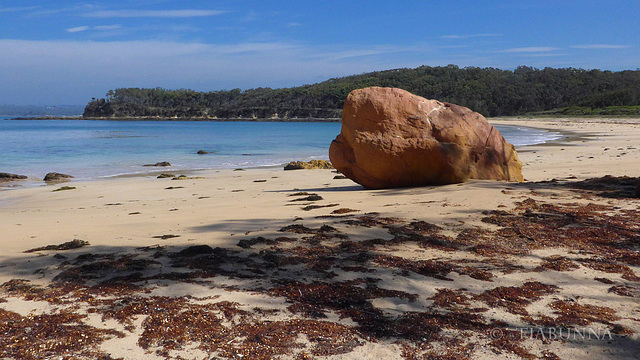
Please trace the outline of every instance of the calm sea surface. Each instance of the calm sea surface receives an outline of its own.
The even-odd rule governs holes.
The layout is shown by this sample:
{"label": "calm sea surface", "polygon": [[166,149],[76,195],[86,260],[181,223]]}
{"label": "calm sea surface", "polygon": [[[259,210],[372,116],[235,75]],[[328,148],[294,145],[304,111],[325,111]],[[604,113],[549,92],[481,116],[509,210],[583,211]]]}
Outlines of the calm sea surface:
{"label": "calm sea surface", "polygon": [[[0,116],[0,172],[8,172],[39,178],[52,171],[70,174],[81,179],[91,179],[128,174],[139,174],[161,169],[172,170],[223,169],[277,166],[296,160],[328,159],[328,148],[330,143],[340,131],[340,123],[278,122],[219,122],[145,121],[49,120],[45,121],[11,120]],[[560,134],[530,128],[499,126],[498,128],[507,140],[517,146],[539,143],[559,138]],[[149,168],[141,165],[165,161],[172,163],[172,168]],[[200,149],[211,153],[204,155],[197,155]]]}

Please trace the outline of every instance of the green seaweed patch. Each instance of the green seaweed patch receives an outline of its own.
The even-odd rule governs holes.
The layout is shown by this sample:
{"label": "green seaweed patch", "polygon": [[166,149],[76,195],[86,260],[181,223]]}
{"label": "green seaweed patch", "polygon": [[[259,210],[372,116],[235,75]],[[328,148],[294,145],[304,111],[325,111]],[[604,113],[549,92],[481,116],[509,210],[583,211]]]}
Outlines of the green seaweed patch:
{"label": "green seaweed patch", "polygon": [[70,186],[64,186],[57,189],[51,191],[53,192],[64,191],[68,190],[72,190],[76,189],[76,187]]}

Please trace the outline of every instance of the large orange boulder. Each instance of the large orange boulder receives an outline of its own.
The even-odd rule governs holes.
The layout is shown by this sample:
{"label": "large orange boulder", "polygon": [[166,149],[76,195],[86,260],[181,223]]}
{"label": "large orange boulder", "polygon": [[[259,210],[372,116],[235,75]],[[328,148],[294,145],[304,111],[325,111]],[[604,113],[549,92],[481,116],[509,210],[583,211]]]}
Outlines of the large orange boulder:
{"label": "large orange boulder", "polygon": [[487,179],[523,182],[522,165],[512,144],[507,143],[497,129],[487,122],[483,116],[464,107],[435,100],[429,100],[397,88],[370,87],[352,91],[348,96],[344,106],[341,132],[331,144],[329,154],[333,166],[343,174],[366,188],[373,189],[458,183],[471,179]]}

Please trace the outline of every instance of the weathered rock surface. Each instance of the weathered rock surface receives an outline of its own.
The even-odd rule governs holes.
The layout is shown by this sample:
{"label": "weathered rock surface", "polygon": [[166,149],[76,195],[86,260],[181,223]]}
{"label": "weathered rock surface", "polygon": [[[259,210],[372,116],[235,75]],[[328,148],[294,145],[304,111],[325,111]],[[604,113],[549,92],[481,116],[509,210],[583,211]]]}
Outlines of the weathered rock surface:
{"label": "weathered rock surface", "polygon": [[312,160],[308,162],[297,161],[291,162],[284,167],[284,170],[313,169],[333,169],[332,165],[329,161],[323,160]]}
{"label": "weathered rock surface", "polygon": [[43,181],[49,182],[54,181],[65,181],[71,178],[75,177],[70,175],[54,172],[49,172],[51,173],[47,173],[43,179]]}
{"label": "weathered rock surface", "polygon": [[27,179],[27,176],[14,174],[8,173],[0,173],[0,182],[6,182],[18,180],[22,180]]}
{"label": "weathered rock surface", "polygon": [[160,162],[153,164],[146,164],[142,166],[149,167],[169,167],[172,165],[168,162],[164,161],[165,162]]}
{"label": "weathered rock surface", "polygon": [[373,189],[458,183],[471,179],[488,179],[514,181],[523,181],[521,170],[522,166],[517,156],[514,146],[506,142],[500,133],[481,115],[461,106],[423,98],[400,89],[392,88],[371,87],[352,91],[347,98],[344,106],[341,132],[331,144],[329,154],[333,166],[346,176],[367,188]]}

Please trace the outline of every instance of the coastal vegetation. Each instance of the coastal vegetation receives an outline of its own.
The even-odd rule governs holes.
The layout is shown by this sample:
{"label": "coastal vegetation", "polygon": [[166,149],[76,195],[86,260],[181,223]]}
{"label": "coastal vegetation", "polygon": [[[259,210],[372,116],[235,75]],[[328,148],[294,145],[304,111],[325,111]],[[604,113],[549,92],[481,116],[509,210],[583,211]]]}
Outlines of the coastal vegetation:
{"label": "coastal vegetation", "polygon": [[374,72],[332,79],[317,84],[278,89],[258,88],[245,90],[237,89],[205,92],[183,89],[178,90],[127,88],[111,89],[103,99],[94,99],[85,107],[84,118],[192,118],[215,119],[273,119],[340,118],[345,97],[354,89],[372,86],[397,87],[427,98],[449,102],[465,106],[486,116],[510,116],[536,113],[576,115],[636,115],[640,113],[640,70],[613,71],[589,70],[570,68],[559,69],[549,68],[540,69],[524,66],[511,70],[471,67],[461,68],[454,65],[440,67],[423,66],[413,69],[406,68]]}

